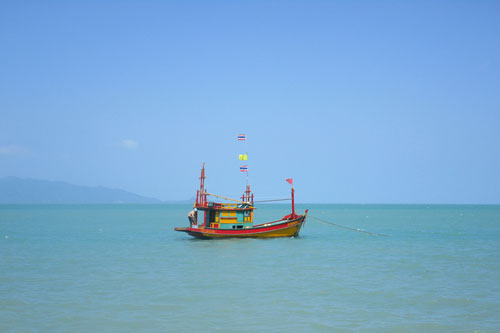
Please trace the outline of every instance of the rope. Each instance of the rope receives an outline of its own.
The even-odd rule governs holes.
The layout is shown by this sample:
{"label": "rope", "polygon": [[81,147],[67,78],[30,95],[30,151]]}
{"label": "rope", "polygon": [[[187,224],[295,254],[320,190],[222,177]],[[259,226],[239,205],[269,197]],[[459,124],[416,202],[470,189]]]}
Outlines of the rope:
{"label": "rope", "polygon": [[280,201],[291,200],[291,198],[286,198],[284,199],[279,199],[265,200],[253,201],[256,202],[267,202]]}
{"label": "rope", "polygon": [[241,203],[246,204],[248,204],[248,202],[245,202],[238,200],[233,199],[219,195],[206,192],[201,193],[203,194],[213,196],[227,200]]}
{"label": "rope", "polygon": [[308,217],[316,220],[323,223],[338,227],[344,229],[357,232],[360,232],[372,235],[381,236],[389,236],[385,234],[375,233],[367,231],[357,228],[357,229],[344,226],[330,222],[324,220],[308,215]]}
{"label": "rope", "polygon": [[[227,197],[211,193],[205,192],[201,193],[206,195],[213,196],[227,200],[228,200],[241,203],[248,204],[248,202],[245,202]],[[253,201],[256,202],[267,202],[280,201],[291,200],[291,198],[285,198],[283,199],[277,199],[265,200]]]}

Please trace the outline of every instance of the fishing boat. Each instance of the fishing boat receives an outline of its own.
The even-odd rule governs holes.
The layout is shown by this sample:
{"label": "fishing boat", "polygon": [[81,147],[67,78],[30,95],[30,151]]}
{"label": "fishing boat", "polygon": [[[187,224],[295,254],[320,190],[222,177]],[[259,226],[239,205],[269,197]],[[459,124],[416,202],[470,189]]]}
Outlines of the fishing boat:
{"label": "fishing boat", "polygon": [[[254,212],[254,196],[247,181],[246,188],[240,200],[237,200],[206,192],[205,187],[205,165],[204,163],[201,170],[200,187],[197,191],[196,198],[193,208],[189,215],[190,227],[178,227],[174,230],[184,232],[196,238],[205,239],[236,238],[262,238],[285,237],[294,237],[298,236],[302,226],[305,222],[308,210],[301,215],[295,213],[293,179],[286,179],[292,185],[291,192],[291,213],[277,220],[255,225],[253,224]],[[232,202],[233,203],[226,203],[211,201],[207,198],[212,196]],[[244,170],[239,170],[246,172],[246,165]]]}

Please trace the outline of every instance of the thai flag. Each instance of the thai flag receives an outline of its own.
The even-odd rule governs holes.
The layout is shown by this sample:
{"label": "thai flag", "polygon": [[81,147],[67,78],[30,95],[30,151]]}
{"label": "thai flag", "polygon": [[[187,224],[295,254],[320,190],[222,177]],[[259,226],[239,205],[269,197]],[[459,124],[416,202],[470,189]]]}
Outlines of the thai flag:
{"label": "thai flag", "polygon": [[248,166],[246,165],[242,165],[244,166],[240,166],[240,171],[243,172],[248,172]]}
{"label": "thai flag", "polygon": [[246,134],[239,134],[238,136],[238,140],[243,141],[247,140],[246,139]]}

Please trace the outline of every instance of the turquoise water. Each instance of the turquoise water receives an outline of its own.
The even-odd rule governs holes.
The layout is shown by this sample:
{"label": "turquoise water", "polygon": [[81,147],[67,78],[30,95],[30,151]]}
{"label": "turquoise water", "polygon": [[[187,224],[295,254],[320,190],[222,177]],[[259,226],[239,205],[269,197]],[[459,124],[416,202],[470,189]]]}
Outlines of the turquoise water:
{"label": "turquoise water", "polygon": [[[57,332],[162,331],[334,331],[500,331],[500,206],[429,206],[315,205],[299,206],[298,211],[310,208],[310,215],[339,224],[390,235],[374,236],[340,229],[309,219],[299,238],[224,240],[196,240],[183,233],[173,232],[173,226],[186,226],[190,205],[146,205],[68,206],[0,206],[0,332],[35,331]],[[289,213],[286,205],[262,205],[256,213],[260,221],[271,220]]]}

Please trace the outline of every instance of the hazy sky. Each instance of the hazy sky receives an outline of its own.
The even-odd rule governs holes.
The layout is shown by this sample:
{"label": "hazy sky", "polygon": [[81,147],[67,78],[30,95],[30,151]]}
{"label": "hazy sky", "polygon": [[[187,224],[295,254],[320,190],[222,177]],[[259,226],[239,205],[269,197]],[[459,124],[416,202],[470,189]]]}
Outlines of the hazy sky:
{"label": "hazy sky", "polygon": [[[0,175],[60,180],[82,185],[115,187],[166,200],[193,198],[203,160],[207,166],[207,190],[224,195],[239,195],[244,189],[245,175],[239,171],[238,153],[249,152],[249,179],[258,198],[287,197],[290,189],[284,178],[294,178],[298,202],[371,203],[500,203],[500,1],[82,1],[1,1],[0,6]],[[247,133],[248,142],[237,142],[238,133]]]}

